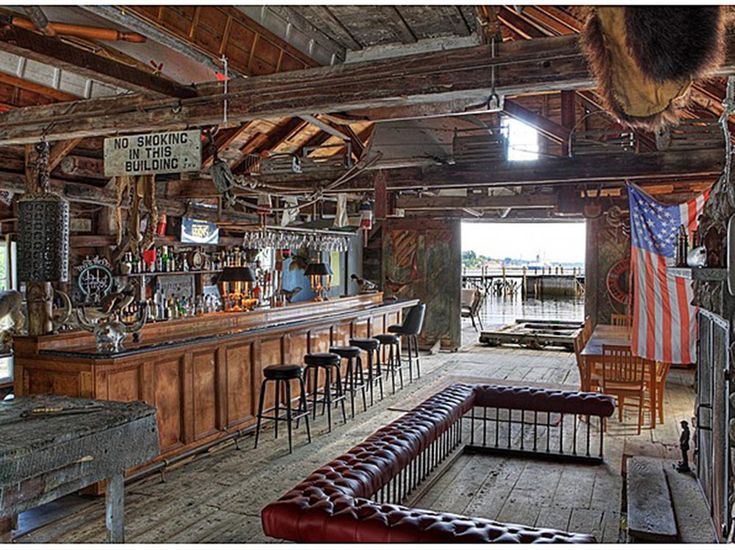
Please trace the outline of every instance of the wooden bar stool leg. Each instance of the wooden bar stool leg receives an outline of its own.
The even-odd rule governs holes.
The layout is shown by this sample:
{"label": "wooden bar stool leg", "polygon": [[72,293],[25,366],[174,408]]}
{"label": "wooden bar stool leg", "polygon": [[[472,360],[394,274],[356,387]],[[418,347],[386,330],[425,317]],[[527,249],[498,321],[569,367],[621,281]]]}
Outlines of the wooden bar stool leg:
{"label": "wooden bar stool leg", "polygon": [[384,397],[383,374],[379,351],[376,348],[375,353],[376,362],[375,366],[378,379],[380,394],[380,399],[383,401]]}
{"label": "wooden bar stool leg", "polygon": [[375,380],[373,368],[373,355],[372,351],[368,350],[367,353],[368,379],[369,386],[370,392],[370,406],[372,407],[374,404],[374,390]]}
{"label": "wooden bar stool leg", "polygon": [[291,385],[290,380],[285,381],[286,405],[286,417],[288,437],[289,449],[289,453],[292,453],[292,420]]}
{"label": "wooden bar stool leg", "polygon": [[411,344],[410,335],[406,336],[406,341],[408,356],[408,361],[409,379],[409,383],[413,383],[413,374],[412,370],[413,366],[413,362]]}
{"label": "wooden bar stool leg", "polygon": [[276,381],[275,400],[275,412],[274,416],[275,416],[274,438],[277,439],[278,437],[278,430],[280,411],[281,390],[280,383],[281,382],[278,378]]}
{"label": "wooden bar stool leg", "polygon": [[259,401],[257,417],[256,431],[255,442],[254,448],[257,448],[258,444],[260,431],[261,427],[263,410],[264,406],[265,397],[267,380],[263,380],[261,384],[260,396]]}
{"label": "wooden bar stool leg", "polygon": [[420,365],[419,350],[419,346],[418,335],[413,335],[414,344],[414,348],[416,355],[416,359],[417,377],[421,379]]}
{"label": "wooden bar stool leg", "polygon": [[364,372],[362,362],[362,358],[358,355],[356,359],[356,365],[357,373],[359,373],[359,383],[361,388],[363,407],[364,412],[367,410],[366,391],[366,384]]}
{"label": "wooden bar stool leg", "polygon": [[313,418],[316,419],[317,411],[318,388],[319,376],[319,370],[316,366],[311,368],[314,374],[313,379],[313,385],[311,389],[312,391],[312,406]]}
{"label": "wooden bar stool leg", "polygon": [[394,395],[396,391],[395,378],[395,367],[393,357],[393,346],[389,345],[388,353],[387,366],[390,371],[391,375],[392,387],[392,392]]}
{"label": "wooden bar stool leg", "polygon": [[344,424],[347,422],[346,412],[345,399],[344,387],[342,381],[340,370],[338,365],[336,368],[336,396],[342,397],[339,400],[341,407]]}
{"label": "wooden bar stool leg", "polygon": [[346,376],[346,386],[345,390],[349,391],[350,395],[351,407],[351,418],[355,418],[355,377],[353,357],[348,358]]}
{"label": "wooden bar stool leg", "polygon": [[401,391],[404,387],[404,382],[402,361],[401,358],[400,345],[397,343],[391,346],[396,348],[394,360],[395,361],[397,357],[397,363],[396,367],[398,371]]}
{"label": "wooden bar stool leg", "polygon": [[305,386],[303,378],[299,378],[300,392],[301,392],[300,401],[300,407],[303,407],[303,411],[300,411],[304,414],[305,426],[306,424],[307,438],[308,442],[311,443],[311,439],[308,408]]}
{"label": "wooden bar stool leg", "polygon": [[327,367],[325,370],[325,377],[326,377],[324,390],[323,411],[325,407],[326,408],[328,424],[328,430],[330,433],[332,428],[331,393],[331,388],[332,384],[331,377],[331,367]]}

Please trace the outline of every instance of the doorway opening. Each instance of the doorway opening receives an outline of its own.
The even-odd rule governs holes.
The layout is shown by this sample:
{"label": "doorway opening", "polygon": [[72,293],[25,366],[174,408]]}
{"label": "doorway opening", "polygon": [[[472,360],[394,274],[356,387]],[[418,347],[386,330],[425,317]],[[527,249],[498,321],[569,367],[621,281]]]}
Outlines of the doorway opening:
{"label": "doorway opening", "polygon": [[465,342],[476,341],[480,331],[501,329],[522,320],[538,320],[567,323],[582,323],[584,318],[584,279],[586,228],[585,222],[531,223],[500,223],[464,222],[462,226],[462,329]]}

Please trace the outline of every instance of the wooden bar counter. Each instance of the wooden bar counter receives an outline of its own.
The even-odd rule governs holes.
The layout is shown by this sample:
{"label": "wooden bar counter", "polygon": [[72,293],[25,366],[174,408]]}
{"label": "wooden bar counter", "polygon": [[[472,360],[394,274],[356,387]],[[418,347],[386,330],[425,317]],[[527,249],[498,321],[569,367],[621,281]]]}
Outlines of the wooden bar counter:
{"label": "wooden bar counter", "polygon": [[[116,353],[96,352],[93,334],[83,331],[35,337],[18,337],[15,342],[16,394],[51,394],[119,401],[143,401],[156,407],[160,438],[161,458],[169,459],[200,446],[206,445],[254,425],[263,367],[277,363],[303,363],[303,356],[308,352],[327,351],[330,345],[346,345],[350,337],[366,337],[384,332],[389,325],[400,322],[402,308],[416,304],[416,300],[384,303],[382,293],[334,299],[326,302],[299,303],[279,308],[233,313],[217,313],[147,325],[141,332],[140,342],[135,343],[128,337],[125,349]],[[268,404],[273,404],[273,395],[269,395]]]}

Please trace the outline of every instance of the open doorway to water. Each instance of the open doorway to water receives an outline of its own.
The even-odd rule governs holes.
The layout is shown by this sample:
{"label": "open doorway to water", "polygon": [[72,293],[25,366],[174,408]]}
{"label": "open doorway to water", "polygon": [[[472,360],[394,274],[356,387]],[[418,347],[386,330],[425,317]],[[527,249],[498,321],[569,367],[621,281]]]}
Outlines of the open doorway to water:
{"label": "open doorway to water", "polygon": [[[462,261],[463,343],[477,341],[480,331],[500,329],[521,320],[540,320],[567,323],[584,321],[584,277],[586,225],[582,222],[546,223],[487,223],[467,222],[462,224]],[[482,292],[482,303],[477,304],[478,296],[473,291]]]}

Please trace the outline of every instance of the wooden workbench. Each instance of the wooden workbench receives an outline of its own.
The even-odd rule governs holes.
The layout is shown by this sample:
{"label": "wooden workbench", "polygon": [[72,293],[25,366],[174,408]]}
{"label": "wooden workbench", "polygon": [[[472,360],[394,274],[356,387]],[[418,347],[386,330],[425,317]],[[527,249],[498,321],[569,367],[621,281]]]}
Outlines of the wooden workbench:
{"label": "wooden workbench", "polygon": [[0,518],[11,518],[24,511],[56,499],[103,480],[108,480],[106,495],[106,522],[111,542],[124,542],[124,473],[129,469],[154,458],[159,452],[155,409],[142,403],[118,403],[50,396],[32,396],[0,402]]}

